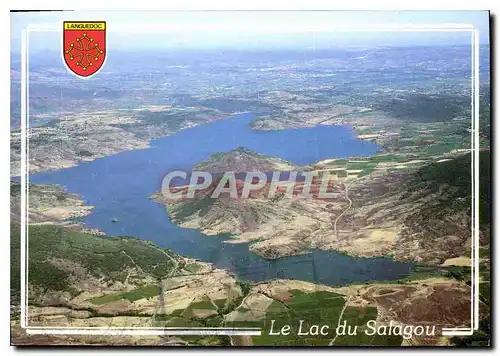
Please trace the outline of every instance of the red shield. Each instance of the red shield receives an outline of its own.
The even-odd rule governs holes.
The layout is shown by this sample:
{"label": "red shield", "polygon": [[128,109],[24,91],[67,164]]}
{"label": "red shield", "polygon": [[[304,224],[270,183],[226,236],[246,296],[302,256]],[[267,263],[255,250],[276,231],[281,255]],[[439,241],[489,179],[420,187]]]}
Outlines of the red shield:
{"label": "red shield", "polygon": [[103,21],[82,21],[66,22],[63,23],[63,57],[68,69],[78,76],[83,77],[89,77],[97,73],[103,66],[106,56],[106,23]]}

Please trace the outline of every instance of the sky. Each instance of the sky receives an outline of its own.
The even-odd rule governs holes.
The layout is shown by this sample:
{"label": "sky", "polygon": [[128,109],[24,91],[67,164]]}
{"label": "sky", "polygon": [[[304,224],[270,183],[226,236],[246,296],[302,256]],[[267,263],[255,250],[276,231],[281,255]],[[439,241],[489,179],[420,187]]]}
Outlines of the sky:
{"label": "sky", "polygon": [[81,20],[95,21],[100,20],[107,21],[108,45],[125,50],[131,46],[136,50],[147,50],[177,48],[236,48],[240,49],[293,48],[339,48],[352,46],[457,45],[469,45],[471,37],[469,32],[367,32],[338,30],[338,26],[422,25],[469,24],[479,31],[480,43],[485,44],[489,43],[489,15],[487,11],[227,11],[223,12],[207,11],[176,12],[172,11],[63,11],[65,12],[11,13],[11,52],[19,52],[22,29],[28,26],[39,25],[52,28],[57,31],[38,33],[30,43],[30,51],[53,50],[60,50],[62,21]]}

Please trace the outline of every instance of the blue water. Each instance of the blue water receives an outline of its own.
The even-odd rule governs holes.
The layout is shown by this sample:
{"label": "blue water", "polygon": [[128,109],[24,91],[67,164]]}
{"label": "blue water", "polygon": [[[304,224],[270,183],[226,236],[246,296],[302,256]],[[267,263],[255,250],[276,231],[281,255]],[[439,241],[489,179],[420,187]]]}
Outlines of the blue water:
{"label": "blue water", "polygon": [[[152,241],[160,246],[169,248],[180,254],[213,263],[218,267],[230,269],[243,279],[258,281],[279,277],[306,280],[332,285],[337,285],[358,281],[399,279],[408,275],[411,265],[384,258],[354,258],[334,252],[314,251],[304,255],[272,261],[268,261],[248,251],[248,244],[223,244],[224,236],[205,236],[197,230],[182,228],[171,222],[164,207],[149,198],[151,194],[160,191],[162,177],[168,172],[177,169],[188,169],[216,152],[227,151],[243,146],[263,154],[283,158],[297,165],[306,165],[326,158],[371,155],[377,151],[377,146],[371,142],[357,140],[353,131],[346,126],[319,126],[310,128],[264,132],[252,131],[248,125],[254,117],[251,113],[236,115],[230,118],[190,128],[169,137],[153,140],[149,149],[129,151],[83,163],[76,167],[33,175],[29,180],[33,183],[50,183],[64,185],[70,192],[80,194],[88,205],[95,206],[93,213],[82,219],[87,226],[99,229],[109,235],[133,236]],[[115,218],[119,219],[116,224],[111,221]]]}

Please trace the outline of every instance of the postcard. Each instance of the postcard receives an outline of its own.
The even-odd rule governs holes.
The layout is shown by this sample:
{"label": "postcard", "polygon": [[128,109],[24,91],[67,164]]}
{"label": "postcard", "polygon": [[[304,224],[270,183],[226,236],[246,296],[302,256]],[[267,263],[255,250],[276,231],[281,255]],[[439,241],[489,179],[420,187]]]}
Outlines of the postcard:
{"label": "postcard", "polygon": [[47,346],[270,347],[295,347],[432,346],[436,347],[491,346],[490,313],[491,174],[490,169],[490,15],[488,11],[349,11],[114,11],[11,12],[11,144],[10,148],[11,254],[11,345]]}

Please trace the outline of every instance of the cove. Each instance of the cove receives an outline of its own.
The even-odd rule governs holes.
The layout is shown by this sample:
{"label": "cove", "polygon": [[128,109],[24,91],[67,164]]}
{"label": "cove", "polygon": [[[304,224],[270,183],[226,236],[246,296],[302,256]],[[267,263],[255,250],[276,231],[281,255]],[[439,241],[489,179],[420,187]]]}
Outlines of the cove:
{"label": "cove", "polygon": [[358,140],[352,129],[346,126],[332,126],[320,125],[309,128],[262,132],[250,130],[249,124],[255,116],[250,113],[243,113],[221,120],[186,129],[168,137],[152,140],[148,149],[129,151],[83,163],[71,168],[35,174],[30,177],[30,183],[60,184],[70,192],[81,195],[87,205],[96,206],[91,214],[81,219],[88,227],[96,228],[109,235],[132,236],[151,241],[160,246],[168,248],[179,254],[213,263],[217,267],[230,270],[243,280],[262,281],[274,278],[290,278],[315,282],[330,285],[343,285],[348,283],[378,280],[394,280],[409,276],[412,264],[397,262],[387,258],[356,258],[333,252],[313,250],[306,254],[273,261],[268,261],[249,251],[247,244],[226,244],[227,235],[206,236],[197,230],[182,228],[171,222],[164,207],[148,197],[160,190],[162,177],[169,171],[188,169],[217,152],[229,151],[241,146],[254,150],[262,154],[278,157],[299,165],[306,165],[323,159],[373,155],[379,148],[371,142]]}

